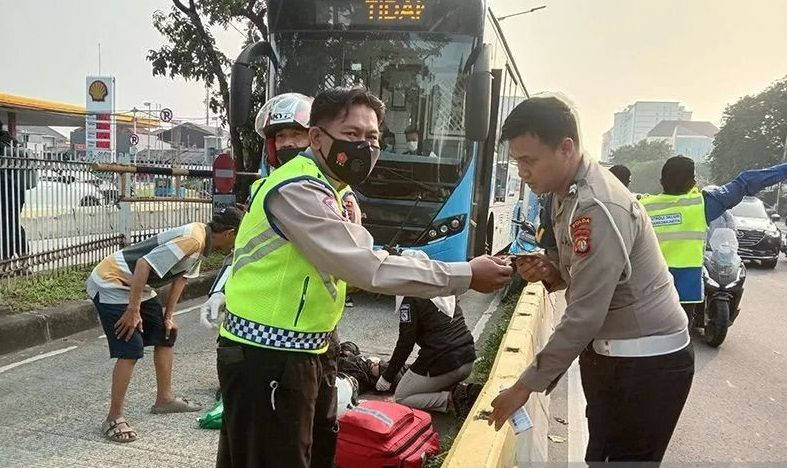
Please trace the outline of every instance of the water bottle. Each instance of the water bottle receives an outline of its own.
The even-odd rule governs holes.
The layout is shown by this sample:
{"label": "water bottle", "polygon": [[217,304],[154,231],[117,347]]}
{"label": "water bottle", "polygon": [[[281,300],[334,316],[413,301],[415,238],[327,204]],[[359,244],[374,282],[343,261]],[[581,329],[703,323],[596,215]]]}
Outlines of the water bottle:
{"label": "water bottle", "polygon": [[[521,406],[509,417],[509,421],[514,429],[514,433],[518,435],[532,428],[533,424],[528,414],[523,406]],[[507,388],[503,384],[499,387],[501,392]]]}

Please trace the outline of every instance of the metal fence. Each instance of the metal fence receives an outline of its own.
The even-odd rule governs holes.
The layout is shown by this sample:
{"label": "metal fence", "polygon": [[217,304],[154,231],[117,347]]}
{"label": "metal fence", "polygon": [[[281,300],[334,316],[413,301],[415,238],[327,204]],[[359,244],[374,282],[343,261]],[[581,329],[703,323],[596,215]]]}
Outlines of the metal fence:
{"label": "metal fence", "polygon": [[33,152],[23,149],[4,148],[0,154],[0,278],[60,271],[66,268],[93,265],[118,248],[137,242],[168,228],[196,221],[207,222],[211,215],[212,180],[209,176],[210,166],[188,166],[183,168],[200,170],[201,176],[174,176],[157,173],[166,171],[133,172],[129,166],[113,165],[94,165],[89,163],[65,160],[62,153]]}

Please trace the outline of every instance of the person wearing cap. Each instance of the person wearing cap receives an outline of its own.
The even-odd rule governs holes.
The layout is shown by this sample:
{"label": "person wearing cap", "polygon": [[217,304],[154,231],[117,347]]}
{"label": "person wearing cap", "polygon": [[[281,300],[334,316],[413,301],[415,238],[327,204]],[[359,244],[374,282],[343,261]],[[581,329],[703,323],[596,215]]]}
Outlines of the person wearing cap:
{"label": "person wearing cap", "polygon": [[741,172],[735,179],[721,186],[708,186],[701,190],[696,185],[694,160],[681,155],[668,158],[662,169],[661,182],[663,193],[645,197],[640,200],[647,211],[659,242],[659,246],[671,273],[681,302],[690,320],[694,318],[694,304],[704,302],[704,286],[702,274],[706,236],[710,223],[741,202],[744,196],[753,196],[764,188],[787,180],[787,162],[768,168]]}
{"label": "person wearing cap", "polygon": [[217,467],[274,466],[301,467],[333,466],[335,446],[313,437],[316,402],[323,398],[321,392],[337,390],[320,385],[325,375],[320,355],[328,350],[331,335],[343,313],[346,281],[371,292],[429,298],[460,294],[470,288],[483,292],[495,291],[509,282],[512,269],[505,261],[485,256],[466,262],[449,263],[393,256],[384,250],[375,250],[373,237],[363,227],[349,220],[340,192],[345,186],[360,184],[369,176],[380,154],[380,127],[384,114],[384,104],[364,88],[334,88],[322,92],[314,99],[310,115],[309,148],[271,173],[254,194],[247,213],[239,229],[231,272],[225,288],[227,312],[219,330],[217,367],[225,413],[217,453]]}
{"label": "person wearing cap", "polygon": [[585,460],[589,463],[609,461],[661,461],[692,385],[694,357],[686,320],[647,215],[631,193],[610,172],[581,152],[577,119],[569,104],[556,97],[531,97],[516,106],[504,122],[501,139],[508,141],[510,156],[518,166],[519,176],[538,194],[552,194],[550,217],[556,242],[544,255],[534,254],[517,258],[517,271],[527,282],[541,281],[549,291],[565,289],[567,305],[563,317],[548,340],[516,382],[493,399],[489,423],[500,429],[514,412],[528,401],[532,392],[549,392],[578,356],[586,400],[589,437]]}
{"label": "person wearing cap", "polygon": [[[150,411],[157,414],[198,411],[200,406],[183,398],[175,397],[171,386],[173,362],[173,349],[177,336],[177,325],[174,319],[175,309],[188,278],[198,277],[202,258],[215,251],[226,253],[232,250],[237,230],[244,212],[236,207],[228,207],[217,212],[208,224],[196,222],[164,231],[139,243],[133,244],[106,257],[93,269],[87,281],[86,290],[94,304],[105,333],[111,358],[116,359],[112,376],[111,397],[109,412],[102,426],[104,437],[115,442],[131,442],[137,439],[136,432],[123,416],[126,393],[136,362],[144,356],[144,347],[153,346],[157,389],[156,400]],[[170,283],[169,291],[163,309],[154,289]]]}

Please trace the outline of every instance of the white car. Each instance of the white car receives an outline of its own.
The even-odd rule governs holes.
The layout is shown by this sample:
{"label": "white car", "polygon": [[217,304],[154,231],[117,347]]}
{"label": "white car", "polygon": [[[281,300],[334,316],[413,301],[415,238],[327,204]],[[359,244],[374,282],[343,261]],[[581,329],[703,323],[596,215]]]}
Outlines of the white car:
{"label": "white car", "polygon": [[67,173],[61,173],[50,170],[41,170],[38,175],[36,185],[26,190],[25,197],[25,208],[35,209],[39,207],[69,208],[103,205],[104,198],[100,190],[90,183],[80,181]]}

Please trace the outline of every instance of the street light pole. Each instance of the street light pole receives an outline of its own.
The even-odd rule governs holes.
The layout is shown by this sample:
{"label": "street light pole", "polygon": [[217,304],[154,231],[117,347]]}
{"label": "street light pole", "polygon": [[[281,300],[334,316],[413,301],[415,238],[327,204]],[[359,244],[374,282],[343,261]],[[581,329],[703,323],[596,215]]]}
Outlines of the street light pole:
{"label": "street light pole", "polygon": [[497,18],[498,22],[500,22],[504,20],[505,19],[530,13],[543,9],[547,7],[547,5],[543,5],[541,6],[535,7],[529,10],[516,13],[508,15],[505,15]]}
{"label": "street light pole", "polygon": [[[150,122],[148,122],[147,131],[147,144],[146,155],[148,159],[148,161],[151,161],[150,154]],[[145,105],[148,109],[147,116],[148,114],[148,119],[150,119],[151,113],[151,102],[144,102],[143,105]]]}

